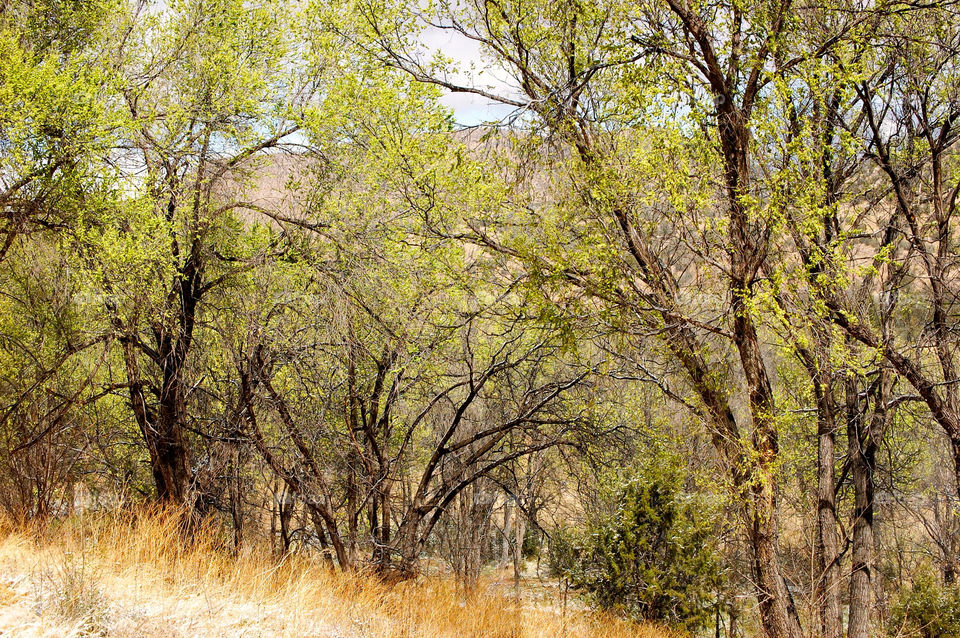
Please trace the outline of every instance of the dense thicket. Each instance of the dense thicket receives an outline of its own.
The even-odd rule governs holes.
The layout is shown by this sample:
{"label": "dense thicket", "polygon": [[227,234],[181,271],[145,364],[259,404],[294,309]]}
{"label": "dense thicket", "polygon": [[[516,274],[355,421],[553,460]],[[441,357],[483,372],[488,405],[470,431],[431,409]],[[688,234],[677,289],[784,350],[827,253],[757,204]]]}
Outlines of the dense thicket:
{"label": "dense thicket", "polygon": [[552,570],[564,579],[563,584],[585,593],[602,608],[620,610],[644,620],[682,626],[691,630],[701,629],[713,620],[723,579],[717,551],[719,540],[715,535],[710,504],[681,490],[674,470],[667,464],[646,464],[638,478],[624,481],[613,488],[612,493],[599,499],[600,511],[590,516],[583,529],[560,528],[552,531],[549,549]]}
{"label": "dense thicket", "polygon": [[[583,539],[578,585],[604,604],[695,626],[711,614],[712,631],[779,638],[865,636],[950,626],[955,604],[946,593],[960,570],[960,378],[957,374],[960,25],[950,3],[537,0],[447,2],[238,0],[6,0],[0,6],[0,506],[14,519],[57,517],[82,509],[161,500],[219,524],[236,548],[263,538],[281,551],[316,551],[341,569],[373,567],[389,579],[415,575],[428,557],[443,559],[469,588],[487,564],[512,564],[519,583],[525,558],[574,530]],[[450,91],[493,103],[504,118],[463,131],[442,103]],[[424,44],[440,39],[476,49],[481,74]],[[710,588],[692,586],[704,568],[711,572]]]}

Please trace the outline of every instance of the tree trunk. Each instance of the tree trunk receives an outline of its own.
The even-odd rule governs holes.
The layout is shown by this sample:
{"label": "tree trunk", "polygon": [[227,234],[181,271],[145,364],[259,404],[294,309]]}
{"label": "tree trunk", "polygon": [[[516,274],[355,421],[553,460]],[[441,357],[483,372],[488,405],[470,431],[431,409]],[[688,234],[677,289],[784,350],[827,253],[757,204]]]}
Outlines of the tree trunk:
{"label": "tree trunk", "polygon": [[243,530],[242,481],[241,471],[242,461],[240,447],[238,443],[239,433],[234,431],[231,435],[231,441],[229,445],[230,461],[231,470],[228,479],[231,515],[233,524],[234,540],[234,550],[239,551],[243,541]]}
{"label": "tree trunk", "polygon": [[[850,584],[850,604],[848,624],[848,638],[869,638],[871,625],[873,565],[874,561],[873,507],[874,503],[874,475],[876,444],[869,427],[865,422],[858,400],[856,380],[850,377],[846,383],[847,421],[850,464],[854,487],[854,501],[852,543],[852,570]],[[883,401],[879,400],[876,409],[882,409]]]}
{"label": "tree trunk", "polygon": [[397,549],[394,554],[398,556],[395,562],[392,561],[384,567],[384,571],[389,571],[391,578],[400,580],[414,577],[418,571],[419,549],[417,534],[422,517],[418,514],[408,510],[407,515],[394,536],[393,546]]}
{"label": "tree trunk", "polygon": [[774,395],[760,347],[760,339],[753,318],[751,304],[754,283],[763,263],[766,239],[754,224],[744,198],[749,195],[749,106],[744,96],[744,107],[738,109],[724,92],[718,106],[717,123],[724,168],[724,178],[729,209],[728,248],[730,256],[730,276],[728,284],[732,302],[733,336],[747,388],[753,429],[752,434],[753,452],[757,458],[751,478],[753,505],[750,537],[754,545],[754,561],[762,626],[770,638],[800,638],[801,632],[798,616],[781,571],[778,551],[776,465],[779,454]]}
{"label": "tree trunk", "polygon": [[817,542],[817,564],[819,572],[815,592],[815,599],[819,608],[822,638],[842,638],[842,614],[840,596],[840,573],[835,494],[835,444],[836,424],[832,393],[832,387],[817,387],[818,417],[818,452],[817,523],[818,527]]}
{"label": "tree trunk", "polygon": [[326,543],[328,536],[327,532],[329,532],[329,542],[333,550],[340,568],[347,571],[353,567],[346,549],[341,538],[337,532],[335,523],[329,519],[329,514],[313,503],[307,503],[307,507],[312,521],[319,539]]}
{"label": "tree trunk", "polygon": [[960,569],[960,519],[960,437],[951,437],[951,446],[954,463],[956,492],[952,496],[945,493],[946,503],[946,519],[949,527],[945,544],[944,568],[943,569],[945,583],[956,583]]}
{"label": "tree trunk", "polygon": [[758,336],[744,299],[748,286],[743,279],[734,279],[730,287],[734,297],[734,336],[749,391],[749,400],[753,425],[753,451],[757,456],[751,476],[752,508],[749,535],[754,551],[754,568],[762,625],[769,638],[800,638],[801,630],[794,604],[781,571],[778,546],[776,476],[776,461],[779,453],[777,435],[773,418],[774,412],[773,394],[759,347]]}
{"label": "tree trunk", "polygon": [[526,530],[526,519],[518,514],[516,518],[515,531],[515,540],[513,548],[514,585],[515,591],[519,596],[519,588],[523,570],[523,547]]}
{"label": "tree trunk", "polygon": [[510,561],[511,555],[511,539],[513,535],[512,522],[513,507],[512,500],[508,499],[504,505],[504,517],[503,538],[501,556],[501,564],[505,565]]}
{"label": "tree trunk", "polygon": [[154,412],[147,403],[145,393],[145,384],[140,378],[138,363],[132,344],[126,343],[124,347],[125,364],[129,385],[129,402],[149,453],[152,472],[159,500],[192,508],[197,504],[194,492],[189,449],[180,420],[185,410],[183,395],[178,379],[179,375],[168,367],[164,369],[164,378],[160,391],[158,411]]}
{"label": "tree trunk", "polygon": [[282,548],[281,555],[285,556],[289,553],[292,539],[290,533],[290,523],[294,510],[294,504],[289,497],[286,488],[278,503],[279,517],[279,528]]}
{"label": "tree trunk", "polygon": [[761,620],[765,634],[770,638],[800,638],[801,632],[793,602],[780,568],[774,493],[767,476],[756,479],[759,484],[753,487],[753,508],[750,534],[749,538],[753,547],[754,569]]}
{"label": "tree trunk", "polygon": [[164,382],[161,392],[157,427],[154,433],[156,437],[157,465],[161,481],[157,484],[159,498],[175,504],[194,508],[197,504],[194,492],[189,449],[185,439],[185,432],[181,422],[185,415],[185,402],[178,374],[171,374]]}

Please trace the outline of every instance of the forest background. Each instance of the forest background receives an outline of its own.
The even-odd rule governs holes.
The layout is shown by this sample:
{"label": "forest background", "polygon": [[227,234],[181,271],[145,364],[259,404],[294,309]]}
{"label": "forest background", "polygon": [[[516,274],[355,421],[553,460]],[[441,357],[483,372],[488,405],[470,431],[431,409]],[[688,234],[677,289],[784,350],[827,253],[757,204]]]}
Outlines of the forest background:
{"label": "forest background", "polygon": [[[128,513],[157,502],[180,512],[184,541],[214,532],[223,552],[264,545],[280,556],[308,555],[345,574],[368,570],[386,584],[452,573],[467,596],[493,565],[513,569],[517,587],[532,573],[556,579],[592,605],[692,632],[781,638],[892,635],[947,636],[960,632],[960,378],[957,373],[960,28],[953,3],[648,0],[295,1],[291,0],[2,0],[0,12],[0,504],[10,525],[65,522],[84,512]],[[450,94],[488,105],[481,126],[459,126],[449,106]],[[434,44],[466,42],[479,55],[472,71]]]}

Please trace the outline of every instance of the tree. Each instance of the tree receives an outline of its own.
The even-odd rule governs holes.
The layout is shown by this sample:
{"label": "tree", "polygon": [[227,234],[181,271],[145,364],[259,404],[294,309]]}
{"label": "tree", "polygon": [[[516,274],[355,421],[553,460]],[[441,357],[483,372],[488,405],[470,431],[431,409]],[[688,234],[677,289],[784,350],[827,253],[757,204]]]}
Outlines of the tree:
{"label": "tree", "polygon": [[[123,202],[111,216],[92,225],[78,243],[99,286],[112,330],[121,346],[129,405],[148,452],[158,498],[191,508],[201,506],[190,446],[192,372],[198,347],[202,347],[204,304],[228,288],[232,275],[254,267],[264,255],[247,253],[238,245],[244,231],[238,214],[257,206],[246,201],[236,186],[272,151],[282,147],[298,129],[317,84],[308,63],[298,64],[291,56],[294,23],[290,11],[277,2],[252,7],[240,2],[177,2],[147,17],[143,3],[133,6],[122,27],[125,34],[113,53],[121,70],[113,97],[126,105],[126,137],[118,146],[125,169],[120,178],[136,182],[138,195]],[[131,273],[131,263],[139,263],[139,272]],[[102,262],[104,253],[114,258]]]}
{"label": "tree", "polygon": [[[746,495],[744,530],[755,551],[755,580],[766,632],[773,636],[798,636],[801,628],[781,571],[777,545],[777,408],[771,376],[761,348],[761,321],[756,308],[765,293],[763,271],[782,221],[777,180],[772,154],[788,133],[784,93],[795,91],[817,100],[819,87],[804,82],[804,73],[827,53],[855,36],[865,23],[862,15],[831,14],[830,28],[798,40],[790,34],[799,27],[799,16],[788,4],[776,3],[745,13],[735,4],[693,6],[668,0],[626,7],[587,3],[571,5],[531,2],[509,7],[496,3],[441,4],[426,21],[481,44],[488,55],[511,75],[518,91],[509,95],[451,79],[443,66],[432,65],[397,36],[418,19],[413,13],[399,27],[369,10],[367,36],[386,63],[405,70],[419,80],[527,110],[552,137],[561,170],[570,171],[567,207],[551,225],[544,244],[513,243],[487,226],[449,231],[525,262],[532,273],[548,273],[556,285],[572,285],[640,322],[632,331],[655,334],[695,395],[696,411],[713,434],[739,502]],[[749,411],[749,436],[745,434],[721,371],[727,365],[714,354],[718,339],[734,352]],[[706,281],[721,282],[713,292],[715,305],[708,311],[706,297],[693,295]],[[664,170],[664,155],[680,162],[680,170]]]}
{"label": "tree", "polygon": [[0,8],[0,53],[5,61],[0,76],[0,150],[0,262],[4,259],[18,237],[40,232],[69,228],[87,211],[95,211],[109,192],[96,165],[115,140],[117,116],[105,101],[106,88],[110,80],[109,72],[93,63],[102,45],[103,33],[93,25],[107,12],[107,3],[90,3],[83,12],[47,13],[45,4],[10,2]]}
{"label": "tree", "polygon": [[640,475],[616,485],[608,510],[589,522],[582,535],[570,539],[561,531],[551,547],[554,569],[560,571],[570,582],[572,587],[586,592],[603,607],[616,609],[643,620],[678,624],[694,631],[710,621],[716,603],[715,598],[721,576],[714,544],[716,539],[708,507],[681,494],[675,476]]}

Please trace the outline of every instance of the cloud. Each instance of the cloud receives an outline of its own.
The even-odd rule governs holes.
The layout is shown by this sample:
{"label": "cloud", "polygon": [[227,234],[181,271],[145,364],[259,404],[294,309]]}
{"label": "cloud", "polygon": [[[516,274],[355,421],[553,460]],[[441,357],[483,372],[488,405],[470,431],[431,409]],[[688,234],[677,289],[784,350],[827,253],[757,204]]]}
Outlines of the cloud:
{"label": "cloud", "polygon": [[[490,93],[516,99],[520,94],[519,89],[505,70],[493,64],[485,56],[479,43],[451,30],[429,26],[421,34],[420,41],[426,58],[438,53],[452,60],[458,70],[448,78],[460,85],[482,89]],[[456,121],[461,125],[468,126],[501,120],[513,112],[515,108],[478,95],[467,93],[449,92],[441,99],[442,103],[453,110]]]}

